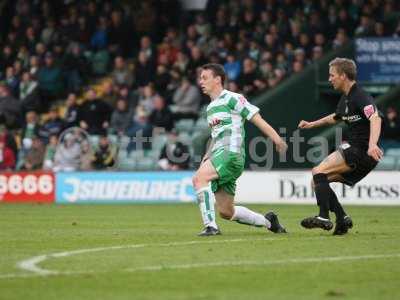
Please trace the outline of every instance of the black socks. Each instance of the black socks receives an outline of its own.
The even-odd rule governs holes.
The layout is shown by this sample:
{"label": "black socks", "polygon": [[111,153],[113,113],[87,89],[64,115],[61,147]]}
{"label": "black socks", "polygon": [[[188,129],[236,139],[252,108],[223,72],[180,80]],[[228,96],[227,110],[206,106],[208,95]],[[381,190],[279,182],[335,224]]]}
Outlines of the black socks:
{"label": "black socks", "polygon": [[326,174],[318,173],[313,176],[313,179],[315,187],[315,192],[317,200],[317,205],[318,203],[320,209],[319,216],[326,219],[329,219],[329,208],[335,213],[337,219],[344,219],[345,213],[336,195],[329,185],[329,182]]}

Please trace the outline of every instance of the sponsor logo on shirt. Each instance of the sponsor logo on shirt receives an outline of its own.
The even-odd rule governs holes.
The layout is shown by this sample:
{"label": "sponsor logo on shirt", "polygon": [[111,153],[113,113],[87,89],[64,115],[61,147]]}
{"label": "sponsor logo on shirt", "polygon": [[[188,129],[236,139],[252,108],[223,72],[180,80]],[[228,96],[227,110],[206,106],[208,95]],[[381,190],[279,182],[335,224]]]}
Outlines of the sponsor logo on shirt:
{"label": "sponsor logo on shirt", "polygon": [[351,123],[356,122],[362,119],[360,115],[353,115],[351,116],[343,116],[342,119],[343,121],[347,121]]}
{"label": "sponsor logo on shirt", "polygon": [[222,122],[220,121],[222,120],[215,118],[211,120],[209,124],[210,127],[213,127],[218,125]]}

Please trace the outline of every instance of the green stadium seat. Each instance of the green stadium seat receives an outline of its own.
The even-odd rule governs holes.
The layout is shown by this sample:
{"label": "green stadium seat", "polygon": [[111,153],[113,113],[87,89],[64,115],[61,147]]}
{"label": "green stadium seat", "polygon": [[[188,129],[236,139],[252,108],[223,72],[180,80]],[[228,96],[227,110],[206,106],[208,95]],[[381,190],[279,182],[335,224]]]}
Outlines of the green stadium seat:
{"label": "green stadium seat", "polygon": [[400,148],[390,148],[389,150],[388,148],[386,152],[385,155],[397,157],[400,157]]}
{"label": "green stadium seat", "polygon": [[117,160],[117,169],[123,171],[131,171],[135,169],[136,165],[136,160],[131,158],[132,157],[128,156],[127,151],[124,149],[120,149],[118,153]]}
{"label": "green stadium seat", "polygon": [[149,171],[156,170],[158,165],[157,164],[157,160],[151,157],[143,157],[139,159],[136,159],[135,170],[138,171]]}
{"label": "green stadium seat", "polygon": [[193,131],[194,125],[194,120],[190,119],[181,119],[175,123],[175,128],[176,128],[178,132],[185,132],[190,133]]}
{"label": "green stadium seat", "polygon": [[145,156],[145,151],[143,150],[135,150],[128,154],[128,157],[136,160],[139,160],[145,157],[146,155]]}
{"label": "green stadium seat", "polygon": [[165,145],[167,141],[167,135],[165,134],[160,134],[153,136],[152,143],[152,148],[153,150],[157,150],[161,151],[161,150]]}
{"label": "green stadium seat", "polygon": [[122,149],[126,149],[130,141],[130,137],[126,136],[122,136],[120,139],[119,143],[119,147]]}
{"label": "green stadium seat", "polygon": [[206,119],[200,118],[196,121],[196,122],[193,129],[193,132],[197,133],[203,131],[207,131],[209,130],[209,126]]}
{"label": "green stadium seat", "polygon": [[118,145],[119,138],[118,135],[111,134],[107,136],[109,137],[108,138],[110,142],[111,143],[115,145]]}
{"label": "green stadium seat", "polygon": [[99,140],[99,136],[97,135],[90,135],[90,142],[92,147],[96,148],[98,146]]}
{"label": "green stadium seat", "polygon": [[397,162],[397,158],[392,156],[384,156],[377,165],[376,170],[395,170],[396,168]]}
{"label": "green stadium seat", "polygon": [[158,160],[160,156],[161,150],[162,149],[154,149],[150,150],[147,150],[145,154],[146,157],[150,157],[150,158]]}
{"label": "green stadium seat", "polygon": [[204,105],[200,108],[199,113],[199,119],[204,119],[206,118],[207,110],[207,106],[209,105]]}
{"label": "green stadium seat", "polygon": [[190,133],[185,132],[181,132],[180,134],[179,132],[178,139],[179,141],[188,146],[191,146],[192,144],[192,135],[188,134]]}

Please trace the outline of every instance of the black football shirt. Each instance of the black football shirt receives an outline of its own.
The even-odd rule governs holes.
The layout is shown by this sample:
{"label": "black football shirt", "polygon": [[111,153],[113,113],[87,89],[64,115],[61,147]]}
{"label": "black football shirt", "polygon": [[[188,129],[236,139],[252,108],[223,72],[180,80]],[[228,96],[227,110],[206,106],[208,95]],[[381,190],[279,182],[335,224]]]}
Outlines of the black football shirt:
{"label": "black football shirt", "polygon": [[355,83],[351,88],[348,95],[343,94],[337,106],[335,118],[337,120],[343,120],[348,125],[349,129],[347,140],[351,145],[364,147],[368,147],[370,132],[370,123],[369,118],[377,111],[378,111],[373,99],[370,95],[366,93]]}

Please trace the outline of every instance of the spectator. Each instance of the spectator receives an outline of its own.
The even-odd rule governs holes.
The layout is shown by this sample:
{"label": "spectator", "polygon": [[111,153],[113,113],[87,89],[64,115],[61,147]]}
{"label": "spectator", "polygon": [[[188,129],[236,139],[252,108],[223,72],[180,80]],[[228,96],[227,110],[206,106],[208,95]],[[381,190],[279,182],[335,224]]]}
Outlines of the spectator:
{"label": "spectator", "polygon": [[101,16],[102,17],[99,17],[97,26],[96,30],[92,36],[91,39],[91,46],[94,50],[98,50],[105,49],[108,43],[107,30],[107,21],[105,17]]}
{"label": "spectator", "polygon": [[97,98],[96,90],[90,88],[87,94],[87,99],[81,107],[80,112],[80,127],[85,130],[90,134],[98,135],[103,134],[106,132],[112,111],[112,109],[107,103],[102,100]]}
{"label": "spectator", "polygon": [[186,54],[181,51],[180,50],[177,54],[177,58],[174,64],[173,63],[173,67],[180,71],[178,72],[184,73],[186,72],[189,61],[189,60]]}
{"label": "spectator", "polygon": [[78,92],[83,83],[85,82],[88,75],[88,64],[85,57],[84,57],[78,44],[74,43],[70,49],[65,56],[63,63],[65,76],[66,80],[67,90],[71,92]]}
{"label": "spectator", "polygon": [[77,104],[76,94],[74,93],[69,93],[69,94],[65,103],[66,105],[65,115],[64,116],[65,128],[76,127],[74,126],[79,126],[79,107]]}
{"label": "spectator", "polygon": [[20,105],[17,99],[12,96],[8,87],[4,84],[0,84],[0,124],[5,124],[9,128],[20,128]]}
{"label": "spectator", "polygon": [[255,91],[254,81],[258,78],[258,75],[256,69],[256,64],[254,60],[250,58],[245,58],[243,62],[243,69],[237,81],[238,81],[241,89],[245,94],[250,95]]}
{"label": "spectator", "polygon": [[29,171],[41,169],[43,164],[45,149],[44,145],[42,141],[38,136],[34,136],[32,140],[32,146],[27,152],[24,158],[23,164],[21,168],[23,170],[27,170]]}
{"label": "spectator", "polygon": [[147,114],[150,114],[154,108],[154,100],[157,95],[156,91],[153,84],[148,84],[147,86],[143,87],[142,91],[142,95],[139,97],[139,101],[138,105],[143,109],[145,110]]}
{"label": "spectator", "polygon": [[4,141],[6,146],[7,147],[11,149],[14,154],[14,157],[17,157],[18,151],[18,147],[16,141],[13,134],[10,133],[5,126],[0,124],[0,141]]}
{"label": "spectator", "polygon": [[319,46],[315,46],[314,48],[313,46],[312,55],[312,60],[315,61],[316,61],[322,58],[323,54],[323,48]]}
{"label": "spectator", "polygon": [[129,108],[127,101],[123,99],[119,99],[117,102],[115,110],[112,112],[110,124],[110,131],[112,134],[116,134],[120,136],[124,135],[131,121],[132,117],[132,112]]}
{"label": "spectator", "polygon": [[130,87],[132,86],[133,82],[133,77],[131,72],[126,64],[125,60],[120,56],[115,57],[114,65],[114,69],[111,75],[113,79],[113,83],[118,86],[120,86],[124,85]]}
{"label": "spectator", "polygon": [[82,152],[81,143],[77,134],[73,131],[65,134],[62,139],[56,150],[54,158],[54,164],[53,171],[57,172],[62,171],[76,171],[80,169]]}
{"label": "spectator", "polygon": [[161,151],[159,159],[158,164],[162,170],[170,170],[174,171],[181,170],[185,170],[189,169],[190,155],[188,146],[179,141],[178,140],[178,136],[176,131],[172,130],[168,135],[168,139],[166,144]]}
{"label": "spectator", "polygon": [[145,56],[149,62],[153,64],[156,60],[156,51],[151,39],[149,36],[145,35],[140,40],[140,47],[139,52],[142,52]]}
{"label": "spectator", "polygon": [[56,97],[60,95],[63,90],[63,86],[62,73],[60,68],[54,64],[54,57],[52,53],[48,52],[45,56],[45,65],[39,69],[38,74],[39,85],[40,89],[41,95],[44,101],[43,104],[46,111],[48,108],[56,98]]}
{"label": "spectator", "polygon": [[384,37],[385,35],[385,31],[384,24],[380,22],[376,22],[375,24],[374,31],[374,36],[377,37]]}
{"label": "spectator", "polygon": [[21,62],[23,70],[24,69],[28,69],[29,65],[29,58],[30,60],[29,52],[26,46],[25,45],[21,45],[17,54],[17,59]]}
{"label": "spectator", "polygon": [[388,148],[396,147],[400,147],[400,118],[397,111],[394,107],[388,107],[386,111],[386,113],[383,124],[382,133],[382,146],[385,150]]}
{"label": "spectator", "polygon": [[49,143],[47,145],[45,149],[44,159],[43,162],[43,167],[41,167],[45,170],[52,170],[54,166],[55,155],[57,148],[58,140],[58,136],[56,135],[51,135],[49,139]]}
{"label": "spectator", "polygon": [[304,67],[303,63],[299,61],[294,61],[292,67],[292,72],[296,74],[299,73],[301,73],[303,71]]}
{"label": "spectator", "polygon": [[314,38],[314,42],[315,46],[313,47],[321,47],[323,50],[323,52],[329,49],[329,43],[327,42],[325,37],[323,33],[317,33]]}
{"label": "spectator", "polygon": [[129,137],[131,137],[131,140],[128,145],[127,150],[128,154],[135,150],[144,150],[152,148],[148,138],[152,138],[153,126],[149,121],[148,114],[144,109],[139,106],[133,119],[126,132]]}
{"label": "spectator", "polygon": [[136,83],[139,88],[147,85],[154,80],[154,72],[155,68],[145,51],[140,51],[138,57],[138,62],[136,66],[135,73]]}
{"label": "spectator", "polygon": [[103,88],[102,99],[111,106],[114,107],[118,98],[118,96],[116,92],[117,91],[120,89],[114,85],[113,81],[106,81],[103,86]]}
{"label": "spectator", "polygon": [[5,141],[0,139],[0,171],[11,171],[15,169],[16,161],[15,155],[13,151],[7,146]]}
{"label": "spectator", "polygon": [[169,131],[173,128],[174,124],[173,117],[172,113],[167,105],[166,106],[165,100],[162,96],[158,95],[154,98],[154,109],[151,114],[149,119],[151,124],[155,127],[160,129],[158,130],[163,131]]}
{"label": "spectator", "polygon": [[32,77],[33,78],[37,78],[37,76],[39,71],[40,65],[40,61],[38,56],[32,55],[29,60],[29,71]]}
{"label": "spectator", "polygon": [[37,114],[33,111],[29,111],[26,113],[25,120],[25,125],[23,128],[21,136],[22,140],[22,149],[25,153],[31,148],[33,140],[33,137],[38,136],[40,127]]}
{"label": "spectator", "polygon": [[56,28],[56,24],[54,20],[55,19],[48,19],[46,23],[46,27],[42,30],[41,35],[41,40],[45,45],[49,45],[55,42],[59,39],[58,33]]}
{"label": "spectator", "polygon": [[348,41],[348,37],[346,31],[342,28],[340,29],[339,29],[333,42],[333,48],[335,49],[341,47],[347,43]]}
{"label": "spectator", "polygon": [[155,86],[156,89],[162,93],[164,97],[167,96],[167,89],[168,85],[171,80],[171,76],[166,66],[164,65],[158,65],[157,67],[156,74],[154,82]]}
{"label": "spectator", "polygon": [[81,153],[80,157],[79,162],[80,163],[79,170],[84,171],[88,171],[93,169],[92,163],[93,159],[93,154],[94,156],[91,146],[90,141],[89,141],[85,139],[81,143]]}
{"label": "spectator", "polygon": [[22,75],[22,80],[19,86],[19,96],[22,109],[24,113],[28,111],[36,111],[36,112],[40,111],[40,106],[41,102],[38,83],[32,76],[30,72],[26,71]]}
{"label": "spectator", "polygon": [[241,72],[241,65],[239,61],[235,58],[234,54],[230,53],[232,54],[228,54],[227,58],[227,62],[224,64],[224,68],[226,72],[227,76],[228,79],[234,81],[238,78]]}
{"label": "spectator", "polygon": [[5,82],[9,88],[10,92],[15,98],[18,94],[19,86],[19,80],[15,73],[15,70],[13,66],[10,66],[6,68],[6,73]]}
{"label": "spectator", "polygon": [[110,25],[108,31],[108,40],[109,44],[108,48],[109,52],[113,55],[124,55],[128,54],[129,48],[129,41],[131,37],[128,31],[128,26],[124,22],[122,16],[122,12],[119,10],[114,10],[111,12]]}
{"label": "spectator", "polygon": [[359,24],[355,30],[354,35],[359,37],[368,36],[369,36],[372,30],[372,24],[370,17],[366,15],[362,15],[360,19],[360,23]]}
{"label": "spectator", "polygon": [[0,65],[1,71],[5,70],[6,68],[12,66],[15,59],[13,52],[13,51],[10,45],[5,45],[3,49],[2,54],[0,61]]}
{"label": "spectator", "polygon": [[193,85],[187,77],[183,77],[180,86],[176,90],[173,95],[173,100],[174,106],[170,108],[178,119],[183,118],[196,118],[197,116],[201,101],[201,96],[197,86]]}
{"label": "spectator", "polygon": [[202,51],[199,47],[195,46],[193,46],[190,51],[190,58],[189,63],[187,67],[188,76],[191,78],[194,78],[194,75],[196,74],[196,70],[199,66],[200,67],[206,63],[206,60]]}
{"label": "spectator", "polygon": [[120,87],[118,92],[117,95],[117,99],[124,99],[127,103],[130,110],[133,111],[135,110],[137,105],[139,101],[139,92],[137,91],[130,90],[127,86],[124,86]]}
{"label": "spectator", "polygon": [[39,131],[39,135],[42,140],[45,144],[47,144],[51,135],[57,135],[57,136],[62,132],[65,127],[64,121],[60,118],[58,110],[58,108],[54,107],[52,107],[49,112],[48,117],[48,118],[40,128]]}
{"label": "spectator", "polygon": [[107,136],[105,135],[104,135],[100,137],[98,149],[95,152],[93,160],[93,165],[96,170],[103,170],[114,166],[115,162],[116,153],[116,149],[110,142]]}

